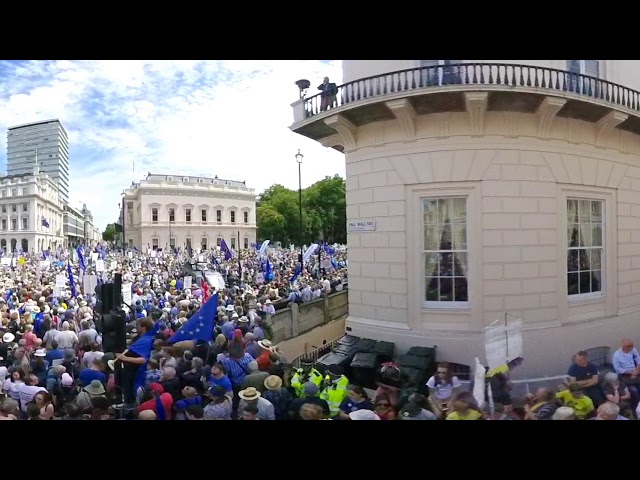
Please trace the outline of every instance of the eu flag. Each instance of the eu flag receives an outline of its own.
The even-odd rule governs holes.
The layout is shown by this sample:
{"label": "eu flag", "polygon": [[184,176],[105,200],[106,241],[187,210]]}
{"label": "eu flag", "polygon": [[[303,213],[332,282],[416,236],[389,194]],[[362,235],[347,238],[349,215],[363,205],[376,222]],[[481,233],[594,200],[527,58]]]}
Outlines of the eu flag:
{"label": "eu flag", "polygon": [[147,364],[151,354],[155,337],[159,329],[159,322],[156,322],[153,328],[136,340],[128,349],[129,350],[139,355],[147,361],[137,370],[134,386],[134,392],[137,392],[139,388],[144,387],[147,367]]}
{"label": "eu flag", "polygon": [[232,252],[231,251],[227,245],[224,239],[221,242],[221,243],[220,247],[225,256],[225,260],[230,260],[233,256]]}
{"label": "eu flag", "polygon": [[77,297],[77,293],[74,279],[70,263],[68,260],[67,268],[70,286],[72,297]]}
{"label": "eu flag", "polygon": [[218,295],[217,293],[210,299],[194,314],[190,318],[173,336],[168,339],[169,344],[181,341],[191,340],[198,341],[209,341],[213,340],[215,321],[218,305]]}

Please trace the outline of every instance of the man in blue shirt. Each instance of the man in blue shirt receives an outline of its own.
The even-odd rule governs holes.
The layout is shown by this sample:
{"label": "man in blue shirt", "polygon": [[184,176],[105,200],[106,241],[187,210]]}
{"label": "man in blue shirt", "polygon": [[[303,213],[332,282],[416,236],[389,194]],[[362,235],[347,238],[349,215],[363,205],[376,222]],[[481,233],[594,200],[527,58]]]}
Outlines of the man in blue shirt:
{"label": "man in blue shirt", "polygon": [[596,408],[605,401],[603,393],[599,385],[599,372],[597,367],[589,361],[587,351],[580,351],[575,355],[574,362],[569,368],[567,374],[569,377],[569,383],[579,385],[582,389],[583,393],[592,400]]}
{"label": "man in blue shirt", "polygon": [[624,339],[621,344],[621,348],[614,353],[612,361],[615,372],[617,373],[621,382],[625,383],[628,387],[632,397],[632,407],[635,412],[635,410],[640,400],[640,394],[638,390],[638,385],[640,382],[640,355],[634,347],[633,341],[629,339]]}

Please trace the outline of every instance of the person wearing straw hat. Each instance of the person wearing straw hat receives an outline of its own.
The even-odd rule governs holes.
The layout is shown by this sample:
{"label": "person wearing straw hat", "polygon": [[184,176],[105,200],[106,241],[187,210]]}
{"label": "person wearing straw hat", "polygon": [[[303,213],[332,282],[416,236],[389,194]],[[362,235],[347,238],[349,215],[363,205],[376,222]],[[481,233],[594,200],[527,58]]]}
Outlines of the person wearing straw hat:
{"label": "person wearing straw hat", "polygon": [[276,375],[269,375],[264,381],[265,390],[262,396],[267,400],[273,404],[276,420],[287,420],[288,418],[290,404],[293,400],[293,397],[289,391],[283,387],[283,379]]}
{"label": "person wearing straw hat", "polygon": [[244,411],[247,406],[254,406],[258,409],[258,413],[257,417],[261,420],[275,420],[275,410],[273,404],[261,396],[261,393],[256,389],[252,387],[239,391],[239,396],[240,400],[238,410],[240,412]]}
{"label": "person wearing straw hat", "polygon": [[264,371],[268,370],[272,363],[270,357],[272,353],[272,345],[271,341],[265,339],[257,342],[258,345],[262,350],[256,361],[258,364],[260,370]]}

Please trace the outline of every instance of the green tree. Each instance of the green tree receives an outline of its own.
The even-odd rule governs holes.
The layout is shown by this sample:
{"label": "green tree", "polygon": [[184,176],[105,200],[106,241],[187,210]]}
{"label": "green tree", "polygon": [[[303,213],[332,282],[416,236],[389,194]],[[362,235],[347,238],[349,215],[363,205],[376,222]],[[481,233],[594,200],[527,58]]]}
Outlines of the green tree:
{"label": "green tree", "polygon": [[115,241],[118,235],[115,224],[113,223],[107,225],[102,235],[103,240],[106,241],[111,242]]}
{"label": "green tree", "polygon": [[343,179],[337,175],[333,177],[328,177],[303,190],[302,210],[302,237],[300,230],[299,196],[298,191],[290,190],[279,184],[274,185],[267,189],[259,196],[257,210],[258,235],[260,239],[271,239],[275,242],[280,240],[283,244],[292,243],[309,243],[322,239],[331,242],[346,243],[346,212],[345,183]]}

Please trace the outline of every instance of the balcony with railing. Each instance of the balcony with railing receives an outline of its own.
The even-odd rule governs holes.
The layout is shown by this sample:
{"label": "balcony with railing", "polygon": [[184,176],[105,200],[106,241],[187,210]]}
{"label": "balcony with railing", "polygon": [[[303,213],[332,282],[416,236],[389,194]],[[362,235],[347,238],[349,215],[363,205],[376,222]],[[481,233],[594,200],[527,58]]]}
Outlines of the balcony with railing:
{"label": "balcony with railing", "polygon": [[546,67],[495,63],[463,63],[422,67],[392,72],[357,80],[338,86],[336,95],[323,101],[321,94],[302,98],[292,104],[294,115],[293,131],[318,141],[336,134],[340,128],[333,119],[338,115],[351,127],[357,127],[380,121],[399,119],[406,114],[406,109],[398,109],[392,100],[408,99],[412,117],[444,112],[463,112],[469,109],[468,92],[487,92],[486,111],[506,111],[526,113],[541,113],[545,108],[545,97],[558,97],[554,114],[560,117],[570,118],[596,123],[615,112],[616,119],[609,123],[620,129],[640,134],[640,92],[596,77]]}

